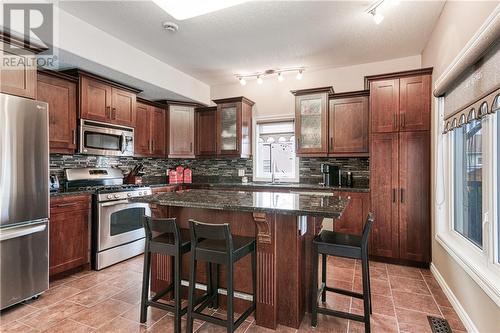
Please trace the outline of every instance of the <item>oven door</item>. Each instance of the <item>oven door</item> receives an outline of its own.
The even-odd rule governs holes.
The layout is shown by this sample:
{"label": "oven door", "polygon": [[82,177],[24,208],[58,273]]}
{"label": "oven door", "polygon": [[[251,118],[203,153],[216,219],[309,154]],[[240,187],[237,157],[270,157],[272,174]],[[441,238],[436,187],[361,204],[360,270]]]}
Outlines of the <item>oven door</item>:
{"label": "oven door", "polygon": [[99,203],[98,207],[97,244],[97,251],[101,251],[132,242],[145,237],[145,234],[142,223],[142,215],[151,216],[151,211],[148,204],[144,203],[131,203],[127,200],[114,201]]}

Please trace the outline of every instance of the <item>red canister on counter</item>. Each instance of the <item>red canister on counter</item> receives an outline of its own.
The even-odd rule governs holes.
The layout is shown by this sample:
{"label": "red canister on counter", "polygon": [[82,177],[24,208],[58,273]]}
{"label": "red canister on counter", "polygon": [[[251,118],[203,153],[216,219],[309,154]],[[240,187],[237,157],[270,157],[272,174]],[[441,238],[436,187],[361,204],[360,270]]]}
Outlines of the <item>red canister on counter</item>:
{"label": "red canister on counter", "polygon": [[183,177],[184,183],[192,183],[192,173],[191,169],[185,167]]}
{"label": "red canister on counter", "polygon": [[177,176],[177,183],[183,183],[184,181],[184,167],[180,166],[177,166],[175,170],[176,170]]}
{"label": "red canister on counter", "polygon": [[175,169],[172,169],[168,171],[169,181],[170,184],[176,184],[178,183],[177,172]]}

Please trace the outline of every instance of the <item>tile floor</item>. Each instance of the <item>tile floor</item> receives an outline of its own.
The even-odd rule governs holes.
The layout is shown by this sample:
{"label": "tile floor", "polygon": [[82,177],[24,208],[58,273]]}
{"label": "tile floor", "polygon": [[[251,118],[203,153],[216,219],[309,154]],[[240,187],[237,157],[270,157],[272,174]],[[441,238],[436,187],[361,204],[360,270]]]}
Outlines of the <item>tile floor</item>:
{"label": "tile floor", "polygon": [[[148,312],[148,321],[144,324],[139,324],[139,310],[142,264],[142,257],[140,256],[98,272],[92,271],[84,271],[51,283],[50,289],[36,300],[30,301],[2,312],[0,318],[0,332],[55,332],[59,333],[100,332],[173,332],[173,318],[170,314],[154,308]],[[371,266],[373,312],[372,319],[372,332],[413,332],[418,333],[431,332],[426,316],[430,314],[446,318],[455,333],[465,332],[465,328],[429,270],[383,264],[372,261]],[[328,267],[328,284],[361,292],[360,262],[339,258],[329,258]],[[299,330],[279,326],[277,332],[364,332],[364,325],[361,323],[319,315],[318,328],[311,328],[309,316],[307,314]],[[362,301],[345,296],[328,294],[326,307],[362,314]],[[273,332],[256,326],[252,316],[238,329],[238,333]],[[195,326],[196,332],[224,332],[224,330],[211,324],[196,321]],[[217,314],[223,316],[224,312],[220,310]]]}

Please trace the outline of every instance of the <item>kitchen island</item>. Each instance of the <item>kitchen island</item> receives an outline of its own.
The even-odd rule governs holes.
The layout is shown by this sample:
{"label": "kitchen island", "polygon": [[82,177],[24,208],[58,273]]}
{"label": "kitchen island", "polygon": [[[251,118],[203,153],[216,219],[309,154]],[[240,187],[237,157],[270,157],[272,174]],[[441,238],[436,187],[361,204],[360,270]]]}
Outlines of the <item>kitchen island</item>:
{"label": "kitchen island", "polygon": [[[311,240],[321,229],[323,218],[340,218],[349,200],[347,197],[293,193],[205,190],[193,189],[181,191],[157,194],[130,200],[149,203],[154,217],[175,217],[181,228],[188,228],[188,220],[192,219],[207,223],[229,223],[233,234],[237,235],[255,237],[257,244],[257,283],[255,316],[257,325],[275,329],[278,324],[298,328],[305,314],[310,308],[311,262]],[[235,266],[235,289],[239,292],[235,301],[235,311],[240,311],[248,306],[248,296],[252,291],[250,257],[240,260]],[[170,257],[156,254],[152,260],[152,276],[151,287],[153,291],[158,291],[170,284],[172,280],[172,261]],[[189,269],[189,253],[183,257],[183,280],[187,280]],[[206,279],[204,267],[198,267],[199,283],[205,283]],[[225,286],[225,269],[221,266],[219,274],[221,289]],[[224,308],[226,296],[220,295],[220,303]]]}

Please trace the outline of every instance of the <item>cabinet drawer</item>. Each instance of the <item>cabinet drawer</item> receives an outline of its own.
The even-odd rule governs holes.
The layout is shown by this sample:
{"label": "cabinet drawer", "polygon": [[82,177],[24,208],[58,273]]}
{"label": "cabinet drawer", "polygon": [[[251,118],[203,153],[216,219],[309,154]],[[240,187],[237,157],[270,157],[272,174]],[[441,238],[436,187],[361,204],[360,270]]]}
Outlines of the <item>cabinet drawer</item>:
{"label": "cabinet drawer", "polygon": [[54,214],[68,212],[72,212],[78,210],[88,210],[90,207],[90,201],[91,195],[69,195],[67,196],[51,197],[50,204],[51,214]]}

